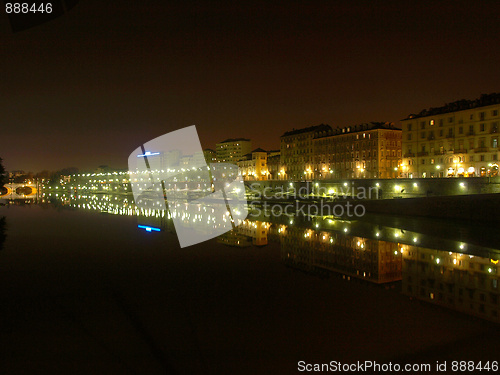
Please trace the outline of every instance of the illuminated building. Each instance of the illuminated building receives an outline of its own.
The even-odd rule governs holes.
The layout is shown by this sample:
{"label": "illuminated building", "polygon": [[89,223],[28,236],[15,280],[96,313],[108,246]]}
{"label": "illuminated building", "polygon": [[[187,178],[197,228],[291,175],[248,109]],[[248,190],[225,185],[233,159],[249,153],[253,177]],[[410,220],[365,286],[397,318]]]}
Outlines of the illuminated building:
{"label": "illuminated building", "polygon": [[221,142],[216,144],[216,156],[217,162],[235,163],[243,158],[243,156],[251,152],[252,147],[250,139],[240,138],[234,139],[227,139]]}
{"label": "illuminated building", "polygon": [[268,152],[260,148],[257,148],[250,153],[243,156],[240,161],[236,162],[241,171],[244,180],[265,180],[269,179],[269,173],[267,165],[267,160]]}
{"label": "illuminated building", "polygon": [[399,168],[401,161],[401,138],[402,132],[391,123],[371,123],[333,129],[318,129],[314,134],[313,140],[314,160],[311,176],[316,179],[365,178],[395,178],[399,176]]}
{"label": "illuminated building", "polygon": [[26,172],[22,170],[13,170],[15,171],[10,171],[8,174],[9,178],[13,178],[21,176],[26,175]]}
{"label": "illuminated building", "polygon": [[482,95],[478,100],[463,100],[451,103],[441,107],[424,110],[417,114],[413,114],[402,120],[403,136],[403,159],[402,168],[404,177],[456,177],[491,176],[498,175],[500,112],[500,94]]}
{"label": "illuminated building", "polygon": [[280,154],[281,154],[280,150],[270,150],[272,151],[268,151],[267,160],[267,164],[269,175],[269,179],[275,180],[279,179],[283,179],[281,176],[281,169]]}
{"label": "illuminated building", "polygon": [[207,148],[203,150],[204,157],[207,164],[208,165],[211,163],[216,163],[217,161],[216,154],[215,150]]}
{"label": "illuminated building", "polygon": [[185,168],[189,168],[193,166],[201,166],[205,164],[205,154],[201,152],[197,152],[191,155],[183,155],[179,163],[180,166],[184,166]]}
{"label": "illuminated building", "polygon": [[323,131],[331,131],[332,128],[328,125],[323,124],[300,129],[294,129],[283,134],[280,138],[281,162],[280,179],[297,180],[309,180],[313,178],[314,174],[314,144],[313,140],[316,133]]}

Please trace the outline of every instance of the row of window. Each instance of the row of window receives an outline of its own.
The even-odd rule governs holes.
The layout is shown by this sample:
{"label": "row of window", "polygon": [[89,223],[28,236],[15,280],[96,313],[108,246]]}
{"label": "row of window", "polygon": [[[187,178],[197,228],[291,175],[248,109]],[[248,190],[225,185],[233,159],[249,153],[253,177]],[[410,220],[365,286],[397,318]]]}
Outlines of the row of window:
{"label": "row of window", "polygon": [[[449,158],[439,158],[438,161],[440,164],[444,163],[455,164],[459,163],[481,161],[481,162],[488,161],[498,161],[498,154],[492,154],[490,155],[486,154],[482,154],[477,156],[472,155],[468,157],[468,158],[464,156],[460,156],[456,158],[451,157]],[[432,158],[427,159],[425,158],[420,158],[420,165],[430,164],[432,165],[436,164],[436,159]],[[409,160],[409,165],[413,165],[413,160]]]}
{"label": "row of window", "polygon": [[[468,142],[469,150],[479,149],[483,149],[489,147],[494,148],[494,149],[499,147],[499,141],[498,137],[491,137],[488,143],[486,138],[484,137],[479,139],[476,144],[476,139],[469,139]],[[464,147],[465,144],[463,140],[459,140],[457,143],[458,147],[454,151],[462,153],[467,153],[467,151]],[[441,141],[438,153],[443,154],[445,151],[444,146]],[[420,152],[427,152],[427,144],[421,144]],[[448,145],[448,149],[452,152],[454,148],[451,141]],[[432,153],[436,153],[433,143],[431,143],[430,152]],[[412,154],[412,146],[407,146],[407,153]],[[477,148],[474,146],[477,144]]]}
{"label": "row of window", "polygon": [[[465,128],[461,125],[458,129],[458,134],[461,135],[465,134],[466,135],[475,135],[475,125],[469,125],[468,132],[464,133]],[[490,124],[490,133],[499,133],[499,126],[498,121]],[[434,131],[430,131],[427,133],[423,130],[420,134],[420,138],[423,139],[427,136],[431,139],[433,139],[435,135]],[[479,132],[486,132],[487,128],[485,123],[480,123],[479,126]],[[452,128],[448,129],[447,137],[453,137],[454,133]],[[444,137],[444,131],[439,129],[439,137]],[[407,133],[407,140],[412,140],[412,133]]]}
{"label": "row of window", "polygon": [[[478,113],[477,120],[482,121],[486,119],[486,113],[485,111]],[[490,112],[491,117],[497,117],[499,113],[496,109]],[[427,121],[421,121],[420,124],[420,129],[425,129],[427,125]],[[428,125],[430,126],[434,126],[435,125],[435,121],[436,120],[432,119],[428,121]],[[410,131],[412,130],[412,123],[408,123],[410,124],[407,124],[407,130]],[[439,125],[440,127],[444,125],[444,119],[439,119]],[[448,117],[447,120],[448,123],[453,123],[453,117]],[[470,120],[474,120],[474,114],[470,114],[469,119]],[[463,123],[462,117],[459,121],[459,123]]]}
{"label": "row of window", "polygon": [[[338,148],[342,148],[345,146],[348,148],[355,148],[353,147],[360,148],[360,144],[362,148],[371,147],[369,146],[377,147],[377,141],[375,140],[373,141],[349,142],[341,142],[319,141],[316,143],[317,147],[326,146],[330,146]],[[397,140],[397,141],[393,140],[391,141],[381,141],[380,144],[381,147],[398,147],[401,145],[401,141]]]}

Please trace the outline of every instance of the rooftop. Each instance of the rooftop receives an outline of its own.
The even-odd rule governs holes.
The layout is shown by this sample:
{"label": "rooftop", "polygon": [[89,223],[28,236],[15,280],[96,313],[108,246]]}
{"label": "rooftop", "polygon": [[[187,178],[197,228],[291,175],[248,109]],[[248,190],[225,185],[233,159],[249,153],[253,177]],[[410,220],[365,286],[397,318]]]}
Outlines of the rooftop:
{"label": "rooftop", "polygon": [[500,104],[500,93],[493,93],[489,94],[482,94],[481,97],[474,100],[466,100],[464,99],[449,103],[448,103],[441,107],[426,109],[423,110],[417,114],[410,114],[407,118],[402,120],[406,120],[423,117],[442,114],[476,108],[496,104]]}
{"label": "rooftop", "polygon": [[256,148],[258,149],[254,149],[252,152],[252,153],[256,152],[260,152],[267,153],[267,151],[266,151],[261,148]]}
{"label": "rooftop", "polygon": [[317,131],[314,136],[315,138],[319,138],[338,135],[354,133],[359,132],[379,129],[394,130],[402,130],[396,127],[395,127],[393,123],[387,122],[372,122],[368,123],[361,124],[339,128],[331,129],[326,131],[322,130]]}
{"label": "rooftop", "polygon": [[312,126],[300,129],[295,129],[295,128],[290,131],[285,132],[281,137],[289,136],[294,135],[312,132],[321,131],[325,131],[333,129],[328,125],[326,124],[319,124],[321,125]]}
{"label": "rooftop", "polygon": [[219,142],[220,143],[226,143],[240,141],[245,141],[249,142],[250,140],[251,139],[239,138],[230,139],[232,138]]}

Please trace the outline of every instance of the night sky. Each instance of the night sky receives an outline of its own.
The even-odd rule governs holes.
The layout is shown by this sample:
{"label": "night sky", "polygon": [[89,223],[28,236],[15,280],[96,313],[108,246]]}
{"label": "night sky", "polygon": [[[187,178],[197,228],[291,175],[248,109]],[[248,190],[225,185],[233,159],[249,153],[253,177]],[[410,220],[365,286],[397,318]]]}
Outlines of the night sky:
{"label": "night sky", "polygon": [[254,148],[279,149],[279,135],[287,130],[324,123],[334,126],[344,126],[373,121],[398,122],[409,114],[457,100],[478,98],[480,94],[500,91],[500,6],[498,1],[414,1],[412,6],[400,1],[294,1],[286,2],[144,1],[121,1],[82,0],[66,15],[34,28],[13,33],[4,10],[0,18],[1,123],[0,154],[8,170],[22,169],[28,171],[54,170],[72,166],[91,170],[102,164],[125,169],[129,153],[144,142],[173,130],[196,124],[203,147],[214,148],[216,142],[232,137],[251,137]]}

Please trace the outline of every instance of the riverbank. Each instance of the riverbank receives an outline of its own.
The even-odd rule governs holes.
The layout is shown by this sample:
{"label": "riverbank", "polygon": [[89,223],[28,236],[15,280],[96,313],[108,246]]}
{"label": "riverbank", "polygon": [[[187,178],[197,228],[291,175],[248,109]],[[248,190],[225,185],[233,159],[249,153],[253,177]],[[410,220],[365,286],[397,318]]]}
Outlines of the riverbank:
{"label": "riverbank", "polygon": [[334,216],[345,216],[349,210],[356,214],[360,212],[378,214],[413,216],[446,219],[487,222],[500,222],[500,194],[459,195],[412,198],[374,199],[337,199],[333,201],[329,199],[304,199],[300,200],[286,199],[270,199],[250,200],[252,204],[270,207],[277,205],[281,207],[289,207],[289,210],[298,209],[311,214],[325,214],[325,211]]}

